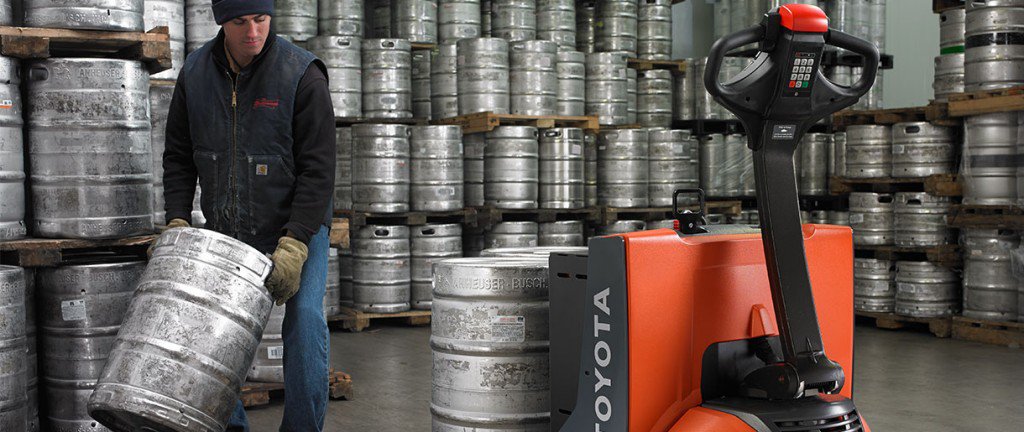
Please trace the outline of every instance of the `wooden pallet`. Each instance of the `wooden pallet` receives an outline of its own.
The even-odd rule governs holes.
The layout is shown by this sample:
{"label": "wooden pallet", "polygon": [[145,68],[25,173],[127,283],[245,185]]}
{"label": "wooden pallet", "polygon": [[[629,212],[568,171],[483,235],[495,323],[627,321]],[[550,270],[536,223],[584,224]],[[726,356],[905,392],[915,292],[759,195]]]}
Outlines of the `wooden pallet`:
{"label": "wooden pallet", "polygon": [[1017,348],[1024,347],[1024,323],[1014,322],[1006,322],[982,320],[959,316],[953,318],[953,338],[961,340],[1013,347]]}
{"label": "wooden pallet", "polygon": [[601,213],[599,208],[593,207],[578,209],[500,209],[489,206],[476,208],[478,215],[478,226],[485,227],[501,222],[510,221],[529,221],[541,223],[569,220],[582,220],[594,222],[598,221]]}
{"label": "wooden pallet", "polygon": [[[623,220],[635,220],[652,221],[670,219],[674,219],[672,207],[625,208],[609,207],[602,207],[601,214],[598,223],[602,225],[608,225],[616,221]],[[727,200],[723,201],[706,201],[706,209],[708,213],[718,213],[730,216],[738,216],[742,209],[742,202],[738,200]],[[682,209],[694,211],[699,210],[699,205],[689,205],[681,206]]]}
{"label": "wooden pallet", "polygon": [[369,313],[362,312],[342,306],[341,308],[342,314],[328,317],[328,322],[334,324],[342,329],[354,332],[360,332],[370,326],[373,321],[386,320],[399,321],[408,325],[417,326],[429,325],[431,321],[431,311],[413,310],[391,314]]}
{"label": "wooden pallet", "polygon": [[[240,398],[245,408],[269,404],[271,400],[280,399],[284,397],[284,383],[273,383],[247,382],[242,386]],[[354,394],[351,376],[345,372],[330,370],[328,381],[329,385],[329,398],[336,400],[353,400]]]}
{"label": "wooden pallet", "polygon": [[951,207],[947,220],[947,224],[954,227],[965,228],[1000,229],[1024,229],[1024,209],[1018,206],[1000,205],[970,205],[958,204]]}
{"label": "wooden pallet", "polygon": [[365,212],[350,210],[336,210],[334,216],[347,219],[351,229],[369,224],[392,225],[404,225],[408,226],[421,225],[429,223],[459,223],[474,226],[478,224],[477,217],[477,208],[466,208],[458,210],[445,212],[415,212],[381,213]]}
{"label": "wooden pallet", "polygon": [[831,177],[829,181],[830,194],[835,195],[846,195],[852,192],[925,192],[931,195],[938,196],[955,197],[962,196],[962,185],[958,182],[956,174],[938,174],[920,178],[867,178],[863,179],[855,178]]}
{"label": "wooden pallet", "polygon": [[940,13],[948,9],[963,8],[965,7],[963,0],[932,0],[932,9],[934,13]]}
{"label": "wooden pallet", "polygon": [[350,247],[350,223],[348,219],[340,218],[336,218],[332,220],[332,224],[330,232],[330,245],[338,248],[346,249]]}
{"label": "wooden pallet", "polygon": [[100,240],[68,239],[28,239],[0,242],[0,261],[6,264],[15,265],[23,267],[48,267],[57,266],[81,256],[107,253],[113,256],[122,256],[131,255],[143,257],[148,246],[158,236],[154,235],[146,235],[120,239]]}
{"label": "wooden pallet", "polygon": [[634,58],[627,58],[627,67],[640,71],[644,71],[657,69],[668,70],[675,74],[682,74],[686,72],[686,60],[653,60]]}
{"label": "wooden pallet", "polygon": [[376,118],[354,117],[335,117],[335,122],[337,127],[347,127],[356,124],[390,124],[413,125],[424,125],[428,124],[428,120],[421,118]]}
{"label": "wooden pallet", "polygon": [[882,246],[874,246],[854,245],[855,255],[861,257],[869,257],[886,260],[894,260],[921,261],[926,260],[944,267],[953,269],[960,268],[962,264],[959,244],[948,244],[935,246],[917,247],[905,247],[888,245]]}
{"label": "wooden pallet", "polygon": [[595,131],[601,128],[597,116],[535,116],[508,114],[497,114],[490,112],[483,112],[432,121],[433,124],[450,125],[460,125],[464,134],[488,132],[499,126],[515,125],[520,126],[531,126],[542,129],[557,127],[569,127]]}
{"label": "wooden pallet", "polygon": [[1010,88],[989,90],[949,95],[948,112],[949,117],[960,117],[991,113],[1007,112],[1024,110],[1024,86]]}
{"label": "wooden pallet", "polygon": [[921,318],[902,316],[891,313],[884,313],[855,311],[855,316],[859,318],[863,321],[868,321],[873,320],[876,327],[881,329],[894,330],[906,328],[925,328],[937,337],[944,338],[949,338],[952,334],[952,318],[948,317],[930,318]]}
{"label": "wooden pallet", "polygon": [[157,73],[172,68],[168,26],[157,27],[147,32],[130,32],[41,28],[0,26],[0,54],[21,59],[43,59],[53,57],[89,57],[112,58],[143,61],[150,73]]}
{"label": "wooden pallet", "polygon": [[927,121],[937,125],[946,126],[960,126],[960,121],[956,119],[949,119],[946,113],[946,104],[939,102],[934,102],[926,106],[889,109],[873,110],[854,110],[848,109],[832,114],[833,126],[838,130],[842,130],[851,125],[889,125],[897,123]]}
{"label": "wooden pallet", "polygon": [[437,48],[437,44],[431,43],[421,43],[413,42],[409,44],[411,45],[411,50],[433,50]]}

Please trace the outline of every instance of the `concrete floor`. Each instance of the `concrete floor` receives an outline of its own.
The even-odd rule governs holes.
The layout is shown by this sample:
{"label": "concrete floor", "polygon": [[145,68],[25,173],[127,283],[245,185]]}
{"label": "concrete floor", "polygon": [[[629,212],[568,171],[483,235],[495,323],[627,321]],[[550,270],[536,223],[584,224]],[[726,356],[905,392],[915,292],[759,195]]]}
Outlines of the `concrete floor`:
{"label": "concrete floor", "polygon": [[[906,331],[888,331],[858,326],[856,332],[856,361],[855,396],[858,406],[875,431],[928,432],[999,431],[1020,431],[1024,422],[1024,350],[935,338],[929,334]],[[333,364],[353,375],[356,393],[356,401],[330,401],[325,432],[367,431],[396,432],[430,431],[430,407],[431,356],[428,344],[430,327],[377,326],[372,330],[359,333],[334,332],[331,339]],[[250,410],[249,414],[253,432],[269,432],[278,430],[283,403],[276,401],[270,405]]]}

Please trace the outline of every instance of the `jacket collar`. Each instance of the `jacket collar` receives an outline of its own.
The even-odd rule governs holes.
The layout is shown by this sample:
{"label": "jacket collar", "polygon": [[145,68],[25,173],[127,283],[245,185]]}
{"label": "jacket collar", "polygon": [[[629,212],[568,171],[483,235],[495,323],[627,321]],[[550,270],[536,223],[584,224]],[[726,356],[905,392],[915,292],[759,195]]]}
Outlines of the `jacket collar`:
{"label": "jacket collar", "polygon": [[[212,48],[212,54],[215,64],[222,70],[232,74],[228,61],[224,45],[224,31],[220,30],[214,40],[214,44]],[[240,73],[245,74],[249,73],[257,67],[261,61],[276,42],[277,36],[272,30],[269,34],[262,50],[253,60],[249,65],[241,69]]]}

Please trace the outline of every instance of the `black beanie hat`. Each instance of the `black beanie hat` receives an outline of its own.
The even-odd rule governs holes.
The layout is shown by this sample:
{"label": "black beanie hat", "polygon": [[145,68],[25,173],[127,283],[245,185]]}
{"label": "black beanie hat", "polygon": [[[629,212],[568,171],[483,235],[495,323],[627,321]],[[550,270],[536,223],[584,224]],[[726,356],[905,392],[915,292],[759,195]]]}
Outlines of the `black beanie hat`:
{"label": "black beanie hat", "polygon": [[228,21],[241,16],[259,14],[273,15],[274,5],[274,0],[212,0],[212,8],[215,20],[218,25],[221,25]]}

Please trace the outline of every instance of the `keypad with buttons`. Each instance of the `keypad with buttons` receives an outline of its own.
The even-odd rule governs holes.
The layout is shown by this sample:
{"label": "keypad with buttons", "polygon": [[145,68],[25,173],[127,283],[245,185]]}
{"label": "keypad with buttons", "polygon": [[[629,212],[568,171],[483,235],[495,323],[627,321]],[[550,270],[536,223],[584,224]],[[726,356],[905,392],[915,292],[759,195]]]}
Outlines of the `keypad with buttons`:
{"label": "keypad with buttons", "polygon": [[784,95],[794,97],[809,96],[811,84],[816,70],[816,53],[812,52],[796,52],[789,70],[788,77],[789,78]]}

